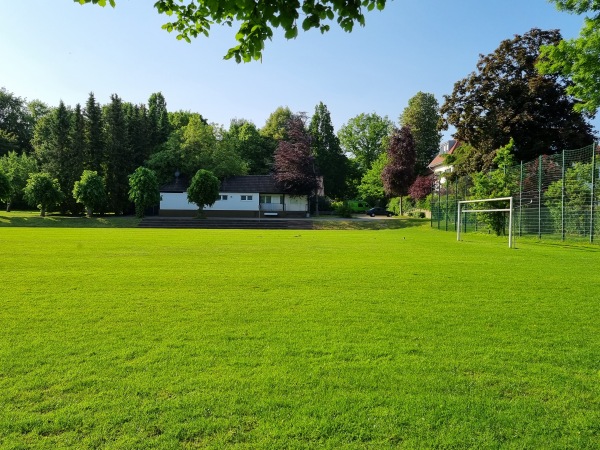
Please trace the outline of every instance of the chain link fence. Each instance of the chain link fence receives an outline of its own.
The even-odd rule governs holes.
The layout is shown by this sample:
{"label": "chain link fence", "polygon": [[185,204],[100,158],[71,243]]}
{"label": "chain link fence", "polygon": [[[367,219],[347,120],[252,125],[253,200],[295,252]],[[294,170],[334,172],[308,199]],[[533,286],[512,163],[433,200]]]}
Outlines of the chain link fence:
{"label": "chain link fence", "polygon": [[[514,206],[513,219],[513,235],[518,236],[533,236],[540,238],[587,241],[593,243],[600,243],[600,147],[594,144],[583,148],[572,150],[565,150],[561,153],[552,155],[543,155],[533,160],[504,170],[503,177],[509,196],[513,197]],[[431,226],[445,231],[456,231],[458,219],[457,201],[478,199],[472,193],[474,184],[472,175],[449,181],[442,173],[434,182],[431,205]],[[476,231],[493,232],[482,214],[464,214],[461,218],[461,231]],[[498,203],[497,208],[508,207],[503,203]],[[504,226],[508,226],[507,218]]]}

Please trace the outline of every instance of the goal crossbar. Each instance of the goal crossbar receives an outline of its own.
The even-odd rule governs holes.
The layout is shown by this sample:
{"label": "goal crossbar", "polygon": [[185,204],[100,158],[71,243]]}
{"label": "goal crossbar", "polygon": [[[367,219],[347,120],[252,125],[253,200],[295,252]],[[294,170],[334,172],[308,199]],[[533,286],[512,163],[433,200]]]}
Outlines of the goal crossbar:
{"label": "goal crossbar", "polygon": [[[458,204],[457,241],[461,241],[460,240],[462,217],[462,213],[471,213],[494,212],[509,212],[509,219],[508,244],[509,248],[512,248],[512,234],[513,212],[513,197],[502,197],[500,198],[496,198],[473,200],[469,200],[459,201]],[[509,208],[483,209],[466,209],[461,206],[468,204],[498,201],[506,201],[509,200]]]}

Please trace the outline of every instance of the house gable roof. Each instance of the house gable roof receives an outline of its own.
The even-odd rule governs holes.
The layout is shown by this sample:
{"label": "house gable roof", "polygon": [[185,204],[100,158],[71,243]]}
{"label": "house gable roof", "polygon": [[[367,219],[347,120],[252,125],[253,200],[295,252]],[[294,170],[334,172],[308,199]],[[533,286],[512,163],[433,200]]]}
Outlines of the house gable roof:
{"label": "house gable roof", "polygon": [[225,179],[221,184],[220,192],[241,192],[271,194],[282,193],[282,189],[278,187],[274,178],[270,175],[250,175],[246,176],[236,176]]}
{"label": "house gable roof", "polygon": [[430,163],[427,168],[433,169],[437,167],[445,164],[445,159],[446,155],[451,155],[460,144],[459,141],[455,141],[451,148],[445,153],[441,153],[436,156]]}
{"label": "house gable roof", "polygon": [[[272,175],[249,175],[247,176],[238,176],[230,177],[222,181],[219,191],[230,193],[250,193],[273,194],[281,194],[284,190],[280,189]],[[186,192],[189,185],[189,180],[184,177],[180,177],[160,187],[160,192],[167,193],[181,193]]]}

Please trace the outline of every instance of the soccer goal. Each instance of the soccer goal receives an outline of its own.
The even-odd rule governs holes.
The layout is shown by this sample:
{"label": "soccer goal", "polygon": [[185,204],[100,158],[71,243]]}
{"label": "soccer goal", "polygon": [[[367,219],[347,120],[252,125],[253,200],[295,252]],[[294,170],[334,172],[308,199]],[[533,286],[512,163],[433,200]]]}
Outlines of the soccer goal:
{"label": "soccer goal", "polygon": [[[501,198],[497,198],[473,200],[459,201],[458,204],[457,240],[460,241],[462,218],[462,213],[472,213],[495,212],[509,212],[508,241],[509,248],[512,248],[513,201],[513,197],[503,197]],[[498,201],[505,201],[509,200],[509,208],[483,209],[469,209],[466,205],[470,204],[487,202]]]}

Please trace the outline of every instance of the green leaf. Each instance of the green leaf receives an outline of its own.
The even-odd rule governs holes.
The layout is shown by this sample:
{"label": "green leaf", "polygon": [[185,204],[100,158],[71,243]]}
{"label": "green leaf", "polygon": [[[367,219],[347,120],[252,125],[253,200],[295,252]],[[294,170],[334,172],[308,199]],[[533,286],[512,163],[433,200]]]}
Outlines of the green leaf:
{"label": "green leaf", "polygon": [[296,26],[295,26],[285,32],[285,38],[288,39],[292,39],[296,38],[298,34],[298,30]]}

